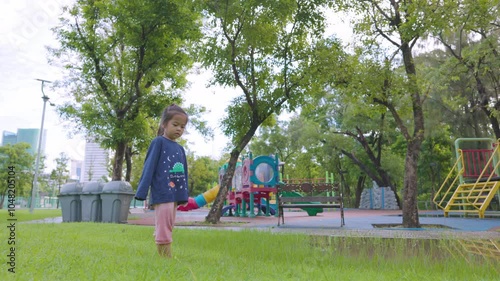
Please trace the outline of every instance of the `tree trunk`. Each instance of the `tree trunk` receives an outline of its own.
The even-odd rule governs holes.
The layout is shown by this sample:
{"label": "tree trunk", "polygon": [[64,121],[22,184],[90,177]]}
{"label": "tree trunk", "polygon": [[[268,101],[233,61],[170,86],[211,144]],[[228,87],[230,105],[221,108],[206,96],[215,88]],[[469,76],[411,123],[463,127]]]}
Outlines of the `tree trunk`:
{"label": "tree trunk", "polygon": [[364,185],[365,179],[366,181],[366,176],[359,176],[357,182],[355,193],[355,203],[354,207],[358,209],[360,205],[360,201]]}
{"label": "tree trunk", "polygon": [[115,155],[114,159],[113,168],[112,181],[121,181],[122,179],[122,175],[123,165],[126,147],[127,147],[126,143],[122,141],[118,143],[115,151]]}
{"label": "tree trunk", "polygon": [[228,164],[228,168],[225,173],[223,177],[221,185],[217,196],[213,203],[212,207],[209,212],[205,219],[208,223],[217,224],[220,220],[221,215],[222,217],[222,209],[228,192],[228,188],[231,184],[234,173],[235,172],[236,164],[239,158],[240,152],[237,148],[231,152],[231,156]]}
{"label": "tree trunk", "polygon": [[420,228],[417,202],[418,188],[417,171],[418,173],[418,160],[424,136],[424,118],[422,102],[416,76],[416,69],[410,47],[408,43],[403,43],[401,46],[405,68],[410,85],[413,115],[413,123],[414,127],[412,136],[408,135],[406,136],[408,143],[405,164],[405,172],[403,192],[404,193],[403,212],[403,226],[407,228]]}
{"label": "tree trunk", "polygon": [[258,120],[253,123],[247,133],[243,137],[239,144],[235,146],[230,155],[230,157],[227,170],[223,177],[221,185],[218,193],[208,214],[205,219],[207,223],[217,224],[220,220],[222,213],[223,205],[227,195],[229,187],[231,186],[233,177],[239,157],[241,153],[246,146],[250,141],[258,127],[267,116],[264,116],[263,120]]}
{"label": "tree trunk", "polygon": [[417,198],[417,171],[418,157],[420,149],[420,141],[413,141],[408,144],[408,147],[405,162],[405,170],[403,196],[404,200],[403,207],[403,226],[407,228],[419,228],[420,226],[418,213]]}
{"label": "tree trunk", "polygon": [[132,165],[132,148],[129,146],[128,145],[125,152],[126,170],[125,181],[130,182],[131,177]]}

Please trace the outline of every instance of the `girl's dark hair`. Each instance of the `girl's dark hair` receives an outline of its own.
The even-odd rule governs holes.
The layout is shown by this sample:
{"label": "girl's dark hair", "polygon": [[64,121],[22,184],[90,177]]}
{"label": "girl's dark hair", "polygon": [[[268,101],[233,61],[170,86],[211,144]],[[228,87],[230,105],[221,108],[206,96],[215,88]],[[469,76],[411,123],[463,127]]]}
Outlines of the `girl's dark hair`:
{"label": "girl's dark hair", "polygon": [[175,104],[171,104],[171,105],[166,107],[163,111],[161,119],[159,128],[157,133],[157,137],[163,135],[164,131],[163,125],[165,125],[176,115],[185,115],[188,120],[188,116],[187,114],[182,108]]}

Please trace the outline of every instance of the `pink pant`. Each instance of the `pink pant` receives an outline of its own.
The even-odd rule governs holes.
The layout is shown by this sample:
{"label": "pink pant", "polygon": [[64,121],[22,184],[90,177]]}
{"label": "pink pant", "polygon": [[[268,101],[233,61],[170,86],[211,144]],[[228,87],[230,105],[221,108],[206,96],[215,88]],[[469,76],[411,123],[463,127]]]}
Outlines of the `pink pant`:
{"label": "pink pant", "polygon": [[172,233],[174,226],[176,214],[176,210],[177,204],[174,202],[167,203],[163,203],[154,205],[155,215],[155,240],[156,244],[169,244],[173,242]]}

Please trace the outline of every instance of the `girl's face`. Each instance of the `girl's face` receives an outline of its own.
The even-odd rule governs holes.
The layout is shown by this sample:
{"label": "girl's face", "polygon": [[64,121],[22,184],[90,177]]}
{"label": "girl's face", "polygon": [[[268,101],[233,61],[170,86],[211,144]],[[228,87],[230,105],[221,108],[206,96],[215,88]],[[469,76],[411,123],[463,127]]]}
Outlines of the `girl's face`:
{"label": "girl's face", "polygon": [[162,135],[168,139],[169,139],[174,141],[180,137],[181,137],[183,133],[188,120],[187,118],[188,117],[183,114],[175,114],[172,119],[168,121],[166,125],[164,125],[164,135]]}

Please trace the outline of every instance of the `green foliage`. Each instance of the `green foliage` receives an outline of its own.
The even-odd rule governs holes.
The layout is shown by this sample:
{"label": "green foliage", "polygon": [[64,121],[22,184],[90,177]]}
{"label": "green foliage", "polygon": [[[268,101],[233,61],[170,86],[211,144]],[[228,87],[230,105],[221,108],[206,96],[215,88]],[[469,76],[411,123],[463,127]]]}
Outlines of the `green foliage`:
{"label": "green foliage", "polygon": [[[371,55],[380,55],[368,49],[364,50],[358,49],[354,54],[350,55],[344,52],[336,40],[328,39],[322,42],[318,46],[316,54],[322,64],[316,66],[310,73],[317,77],[316,82],[325,86],[318,90],[304,106],[301,115],[314,125],[308,126],[316,129],[317,133],[308,135],[310,140],[321,141],[320,149],[323,163],[330,166],[334,171],[346,170],[350,172],[345,178],[348,186],[355,186],[359,173],[366,173],[373,180],[385,186],[394,186],[402,182],[404,169],[403,158],[404,152],[400,155],[390,149],[391,144],[397,139],[398,133],[392,129],[397,126],[395,120],[382,103],[391,103],[401,113],[398,118],[403,118],[406,125],[411,118],[410,111],[409,95],[402,95],[404,77],[398,71],[392,72],[386,70],[384,64],[378,62]],[[336,160],[338,154],[343,154],[350,162]],[[391,83],[387,92],[382,90],[387,87],[387,81]]]}
{"label": "green foliage", "polygon": [[211,188],[214,182],[218,182],[218,170],[220,166],[220,161],[217,161],[205,156],[201,157],[195,157],[191,153],[188,157],[189,173],[189,192],[191,197],[194,197],[204,192],[208,189]]}
{"label": "green foliage", "polygon": [[4,180],[0,180],[0,209],[3,208],[4,199],[7,194],[9,187],[7,179],[14,179],[14,183],[10,186],[15,192],[15,197],[26,196],[32,196],[28,193],[31,189],[33,178],[33,174],[35,157],[28,150],[30,145],[26,143],[19,143],[12,145],[8,144],[4,146],[0,146],[0,178]]}
{"label": "green foliage", "polygon": [[285,163],[282,169],[283,175],[288,178],[324,178],[326,172],[332,173],[335,172],[330,153],[327,149],[323,149],[324,144],[322,142],[325,136],[319,132],[317,124],[298,115],[292,117],[289,121],[282,121],[277,123],[274,127],[267,128],[261,128],[258,135],[253,139],[250,145],[250,149],[254,156],[261,155],[271,155],[278,154],[280,161]]}
{"label": "green foliage", "polygon": [[68,157],[65,153],[61,152],[59,158],[54,159],[56,163],[56,167],[51,173],[50,178],[55,181],[58,187],[59,192],[61,187],[64,183],[66,183],[69,178],[69,176],[68,163],[70,159]]}
{"label": "green foliage", "polygon": [[223,122],[224,133],[232,138],[234,143],[239,143],[249,130],[254,130],[273,114],[278,114],[285,109],[292,110],[297,107],[307,92],[308,87],[303,74],[309,66],[314,63],[310,60],[311,43],[315,42],[324,28],[323,15],[320,7],[329,1],[305,1],[299,5],[292,1],[243,1],[235,0],[222,4],[218,1],[207,1],[208,20],[207,22],[210,32],[207,32],[201,56],[204,66],[213,70],[214,74],[212,83],[224,86],[238,87],[243,95],[235,99],[227,110],[227,115]]}
{"label": "green foliage", "polygon": [[68,91],[73,99],[58,109],[63,117],[72,122],[76,131],[85,132],[89,137],[94,138],[106,148],[115,149],[115,158],[113,179],[121,179],[121,168],[126,146],[135,146],[144,147],[144,143],[150,143],[149,118],[157,119],[163,108],[173,102],[180,103],[180,96],[178,90],[185,86],[187,72],[193,61],[189,53],[193,41],[200,38],[199,25],[199,14],[192,5],[188,5],[185,1],[164,1],[156,0],[143,3],[129,0],[89,2],[90,1],[78,1],[70,8],[66,8],[60,25],[53,30],[61,47],[50,50],[53,64],[61,63],[65,67],[67,76],[56,85]]}
{"label": "green foliage", "polygon": [[146,153],[139,153],[133,158],[132,163],[132,167],[133,165],[130,183],[131,185],[134,189],[135,190],[139,183],[140,178],[142,174]]}
{"label": "green foliage", "polygon": [[424,142],[423,142],[421,155],[419,163],[419,194],[426,193],[433,194],[438,190],[448,173],[451,169],[456,159],[455,158],[454,143],[449,137],[449,130],[443,130],[440,134],[435,136],[426,138]]}
{"label": "green foliage", "polygon": [[299,124],[293,127],[292,126],[297,123],[297,118],[293,118],[289,121],[280,121],[270,127],[261,127],[258,134],[254,137],[249,145],[250,150],[254,156],[263,155],[271,155],[278,154],[280,161],[288,162],[293,159],[293,155],[297,154],[304,145],[299,140],[299,135],[301,135],[302,124]]}
{"label": "green foliage", "polygon": [[500,138],[500,106],[496,89],[500,87],[499,76],[500,63],[498,59],[499,46],[498,41],[498,26],[499,22],[498,11],[500,7],[500,2],[493,0],[478,1],[462,0],[460,1],[448,1],[449,9],[439,15],[434,15],[435,26],[431,31],[431,36],[444,46],[444,52],[439,53],[440,57],[432,59],[438,60],[439,64],[429,70],[428,75],[435,85],[441,85],[440,90],[433,93],[433,98],[441,107],[446,109],[444,118],[452,118],[456,124],[453,129],[459,137],[488,137],[493,134],[496,138]]}

